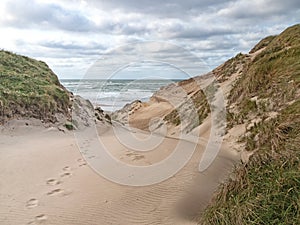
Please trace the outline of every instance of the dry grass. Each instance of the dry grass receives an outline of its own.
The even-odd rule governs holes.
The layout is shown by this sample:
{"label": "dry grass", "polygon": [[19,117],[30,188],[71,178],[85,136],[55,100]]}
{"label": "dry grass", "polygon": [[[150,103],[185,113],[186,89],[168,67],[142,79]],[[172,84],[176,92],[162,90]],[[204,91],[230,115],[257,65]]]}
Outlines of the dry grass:
{"label": "dry grass", "polygon": [[249,62],[249,56],[244,54],[239,53],[234,57],[230,59],[220,66],[213,70],[213,74],[214,74],[217,80],[217,81],[222,82],[226,81],[229,77],[235,73],[240,72],[240,71],[242,67],[243,66]]}
{"label": "dry grass", "polygon": [[[199,224],[207,225],[222,224],[226,225],[263,224],[270,224],[293,225],[300,224],[300,105],[299,95],[300,83],[300,24],[288,29],[278,36],[266,39],[257,45],[257,49],[265,48],[252,62],[246,65],[242,75],[233,88],[230,94],[229,105],[235,105],[234,110],[228,112],[228,121],[230,126],[251,121],[251,119],[259,117],[263,120],[248,130],[243,139],[246,143],[246,151],[255,151],[248,164],[240,164],[235,170],[232,176],[228,181],[221,185],[214,199],[206,210],[198,219]],[[267,116],[270,111],[278,112],[277,117],[271,119]],[[259,101],[250,99],[254,97]]]}
{"label": "dry grass", "polygon": [[[229,105],[236,104],[239,114],[234,116],[230,115],[232,113],[229,109],[229,122],[233,127],[233,125],[246,122],[245,120],[251,116],[257,116],[261,111],[251,105],[250,98],[255,97],[266,100],[265,104],[271,106],[264,109],[271,111],[278,111],[285,107],[287,103],[293,100],[300,86],[300,25],[288,29],[277,37],[273,38],[269,45],[261,53],[257,55],[253,62],[247,64],[239,80],[235,84],[231,91],[229,98]],[[287,43],[283,44],[284,39]],[[284,48],[279,46],[285,46]]]}
{"label": "dry grass", "polygon": [[[205,95],[203,91],[199,90],[191,94],[189,98],[192,101],[184,102],[176,109],[172,110],[169,114],[164,117],[164,120],[176,126],[178,126],[182,123],[178,110],[185,107],[190,108],[191,111],[193,107],[196,111],[198,116],[197,120],[192,119],[194,118],[189,118],[189,115],[182,115],[185,119],[190,120],[190,121],[193,125],[189,128],[190,130],[189,131],[195,127],[200,125],[210,112],[210,108],[207,97],[208,98],[212,98],[214,94],[214,90],[210,85],[209,88],[213,90],[207,90],[206,93],[212,93],[209,95]],[[193,123],[192,121],[197,121],[197,123]],[[192,104],[192,106],[189,105]]]}
{"label": "dry grass", "polygon": [[55,120],[54,113],[61,113],[67,115],[69,107],[70,107],[69,94],[63,86],[59,82],[57,77],[44,62],[31,59],[27,57],[18,55],[5,51],[0,51],[0,77],[1,81],[0,86],[0,115],[1,121],[17,117],[31,117],[54,122]]}
{"label": "dry grass", "polygon": [[[254,155],[247,165],[241,165],[236,168],[234,173],[235,177],[230,179],[221,186],[212,203],[206,210],[201,219],[200,224],[228,224],[232,225],[253,224],[282,224],[286,225],[291,224],[300,224],[300,153],[299,149],[300,143],[300,101],[298,101],[280,113],[278,117],[267,122],[261,122],[251,130],[251,136],[247,138],[247,150],[251,151],[259,149]],[[253,137],[258,135],[258,141],[253,143]]]}

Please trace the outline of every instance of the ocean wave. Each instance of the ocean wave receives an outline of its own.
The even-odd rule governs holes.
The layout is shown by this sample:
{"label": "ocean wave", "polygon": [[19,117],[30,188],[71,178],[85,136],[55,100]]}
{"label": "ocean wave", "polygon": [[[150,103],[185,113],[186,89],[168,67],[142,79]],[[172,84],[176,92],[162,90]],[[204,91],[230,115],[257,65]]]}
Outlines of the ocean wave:
{"label": "ocean wave", "polygon": [[62,84],[69,90],[75,94],[80,95],[85,98],[90,100],[94,105],[101,106],[105,110],[109,111],[116,110],[122,108],[126,104],[131,102],[135,100],[148,101],[152,94],[156,91],[162,86],[164,86],[172,82],[171,80],[65,80],[61,80]]}

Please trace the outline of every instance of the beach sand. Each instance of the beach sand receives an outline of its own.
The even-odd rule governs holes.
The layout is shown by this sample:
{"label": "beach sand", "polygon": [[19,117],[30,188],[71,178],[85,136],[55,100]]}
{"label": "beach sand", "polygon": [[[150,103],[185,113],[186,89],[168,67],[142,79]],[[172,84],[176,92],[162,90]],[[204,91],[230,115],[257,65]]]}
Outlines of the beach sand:
{"label": "beach sand", "polygon": [[[130,113],[129,127],[122,127],[116,124],[112,126],[104,122],[90,128],[74,132],[50,127],[46,128],[41,122],[32,119],[27,121],[11,121],[4,126],[0,127],[0,225],[33,224],[70,225],[105,225],[109,224],[118,225],[146,225],[153,224],[162,225],[193,225],[197,224],[191,218],[198,217],[202,210],[207,206],[219,184],[226,178],[234,166],[240,159],[240,151],[244,148],[235,142],[245,130],[244,125],[237,126],[228,131],[224,138],[221,149],[212,164],[203,172],[199,172],[199,163],[206,148],[211,132],[212,115],[208,116],[201,125],[189,133],[193,137],[200,135],[198,140],[192,139],[180,139],[179,127],[167,127],[165,133],[170,137],[164,137],[149,133],[148,125],[153,118],[159,118],[171,111],[173,107],[165,101],[158,101],[154,100],[140,105],[135,111]],[[110,162],[103,152],[99,151],[99,142],[109,152],[109,156],[126,165],[149,168],[166,161],[175,154],[179,162],[189,151],[193,153],[181,169],[180,165],[177,172],[159,182],[150,183],[147,179],[160,177],[168,167],[161,167],[163,170],[153,170],[151,174],[136,173],[128,174],[127,169],[117,164]],[[117,171],[121,178],[112,181],[99,174],[99,168],[108,172]],[[229,92],[232,80],[236,79],[237,74],[220,85],[226,97]],[[148,186],[129,186],[123,184],[132,183],[135,179],[147,181]],[[171,165],[177,167],[176,157]],[[168,93],[168,89],[161,93]],[[122,116],[127,116],[126,111]],[[218,92],[216,96],[223,94]]]}
{"label": "beach sand", "polygon": [[[40,125],[34,125],[19,121],[2,127],[0,138],[0,223],[4,225],[32,224],[68,224],[73,225],[77,224],[96,225],[116,224],[120,225],[145,224],[168,224],[172,225],[197,224],[189,220],[189,216],[193,216],[207,205],[219,183],[228,174],[237,158],[236,154],[224,147],[209,169],[202,173],[198,172],[198,164],[206,143],[198,144],[195,152],[188,164],[172,177],[160,183],[142,187],[136,187],[121,185],[105,179],[93,170],[85,160],[78,148],[77,142],[73,132],[69,131],[62,132],[55,128],[46,128]],[[165,138],[159,146],[150,152],[136,152],[119,143],[113,130],[108,127],[98,126],[103,143],[108,144],[113,156],[127,163],[135,165],[149,165],[158,162],[172,153],[172,149],[176,146],[178,139]],[[146,136],[145,132],[139,133],[136,129],[134,135]],[[90,148],[87,140],[85,148]],[[120,135],[127,132],[123,130]]]}

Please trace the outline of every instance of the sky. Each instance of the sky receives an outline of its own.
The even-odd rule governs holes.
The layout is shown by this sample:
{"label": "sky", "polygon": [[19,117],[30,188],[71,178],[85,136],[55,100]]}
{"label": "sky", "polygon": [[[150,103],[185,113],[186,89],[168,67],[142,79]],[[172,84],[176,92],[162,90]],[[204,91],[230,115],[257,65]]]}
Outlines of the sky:
{"label": "sky", "polygon": [[201,74],[209,71],[240,52],[247,53],[258,41],[267,36],[278,34],[288,27],[300,22],[300,0],[234,0],[230,1],[218,0],[172,0],[58,0],[0,0],[0,48],[45,61],[60,79],[83,78],[136,78],[142,76],[148,77],[156,75],[161,77],[178,79]]}

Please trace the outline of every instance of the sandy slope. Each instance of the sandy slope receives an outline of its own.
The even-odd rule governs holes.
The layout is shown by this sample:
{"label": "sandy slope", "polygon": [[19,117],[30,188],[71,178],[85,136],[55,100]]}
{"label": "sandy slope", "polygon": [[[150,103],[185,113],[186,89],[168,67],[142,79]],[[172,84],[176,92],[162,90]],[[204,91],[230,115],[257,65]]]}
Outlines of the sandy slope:
{"label": "sandy slope", "polygon": [[[108,181],[96,173],[85,161],[80,153],[74,136],[72,132],[62,132],[55,129],[44,128],[39,126],[20,126],[21,122],[17,125],[13,124],[1,130],[0,140],[0,224],[57,224],[70,225],[79,224],[96,225],[117,224],[121,225],[142,224],[196,224],[184,218],[197,212],[206,205],[220,180],[222,180],[231,168],[237,156],[224,145],[220,153],[212,165],[203,173],[198,172],[198,164],[206,143],[198,144],[195,153],[187,165],[174,176],[161,183],[143,187],[137,187],[125,186]],[[171,153],[178,140],[167,138],[153,151],[144,153],[133,151],[118,142],[112,129],[99,128],[102,140],[109,148],[114,156],[124,162],[136,165],[150,165],[159,161]],[[147,134],[135,131],[134,135],[144,138]],[[86,140],[84,148],[88,151],[91,140]],[[122,130],[119,135],[127,135]]]}

